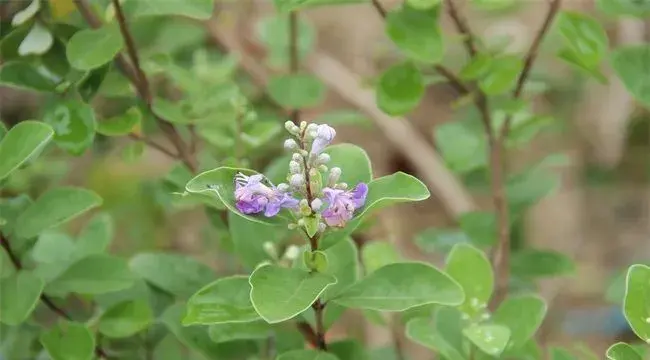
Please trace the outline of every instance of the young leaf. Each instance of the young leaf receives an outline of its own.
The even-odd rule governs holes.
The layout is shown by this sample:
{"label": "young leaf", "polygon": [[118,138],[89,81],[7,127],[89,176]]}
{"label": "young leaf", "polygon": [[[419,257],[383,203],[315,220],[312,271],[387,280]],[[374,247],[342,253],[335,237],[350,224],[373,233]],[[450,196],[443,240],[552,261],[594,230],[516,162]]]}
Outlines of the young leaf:
{"label": "young leaf", "polygon": [[91,360],[94,354],[95,340],[88,328],[82,324],[65,321],[59,323],[54,327],[42,333],[40,337],[40,342],[47,351],[52,360]]}
{"label": "young leaf", "polygon": [[438,304],[452,306],[460,305],[464,300],[464,294],[460,285],[447,275],[434,267],[424,263],[414,262],[405,262],[386,265],[372,273],[365,278],[348,288],[332,300],[346,307],[384,311],[403,311],[416,306],[428,304]]}
{"label": "young leaf", "polygon": [[120,51],[124,45],[122,36],[116,23],[103,26],[97,29],[85,29],[77,32],[72,36],[68,42],[66,50],[66,55],[70,65],[79,70],[86,71],[97,68],[111,61]]}
{"label": "young leaf", "polygon": [[366,274],[369,274],[386,265],[400,262],[402,259],[396,248],[392,243],[385,241],[374,241],[364,245],[362,248],[362,253],[361,257],[364,265]]}
{"label": "young leaf", "polygon": [[107,249],[113,237],[114,231],[114,224],[111,216],[107,213],[102,212],[94,216],[85,226],[80,233],[75,246],[76,252],[79,256],[102,253]]}
{"label": "young leaf", "polygon": [[32,28],[20,45],[18,49],[18,54],[22,56],[35,55],[41,55],[47,52],[53,44],[53,36],[44,26],[37,22],[32,27]]}
{"label": "young leaf", "polygon": [[4,179],[25,162],[29,160],[42,150],[48,142],[52,139],[54,132],[52,128],[48,125],[40,122],[28,120],[19,123],[10,129],[0,141],[0,180]]}
{"label": "young leaf", "polygon": [[202,287],[211,281],[214,277],[214,272],[210,267],[202,263],[191,257],[182,254],[160,253],[140,253],[133,257],[129,262],[130,269],[148,282],[169,293],[181,297],[189,297]]}
{"label": "young leaf", "polygon": [[310,273],[300,269],[279,267],[274,265],[264,265],[254,270],[249,279],[252,289],[250,295],[252,303],[259,315],[269,323],[278,323],[292,318],[310,307],[319,296],[330,286],[336,283],[336,278],[330,275],[317,273]]}
{"label": "young leaf", "polygon": [[53,127],[56,135],[54,139],[57,145],[70,153],[74,155],[82,155],[86,149],[92,145],[95,135],[96,123],[94,110],[91,106],[78,100],[71,99],[63,102],[59,102],[47,110],[44,116],[44,121]]}
{"label": "young leaf", "polygon": [[265,217],[261,214],[253,216],[241,213],[236,207],[234,194],[235,190],[234,179],[236,174],[239,172],[249,176],[257,173],[253,170],[227,167],[221,167],[204,172],[198,175],[188,182],[186,186],[186,191],[193,194],[205,195],[210,200],[210,204],[218,208],[222,208],[222,204],[226,206],[231,212],[248,220],[259,223],[273,225],[283,225],[287,222],[280,216],[269,218]]}
{"label": "young leaf", "polygon": [[322,82],[312,75],[304,74],[291,74],[289,75],[281,75],[272,77],[267,84],[267,89],[270,97],[278,104],[286,109],[299,109],[313,107],[317,105],[323,100],[325,93],[325,87]]}
{"label": "young leaf", "polygon": [[598,69],[601,60],[608,48],[608,40],[606,32],[600,22],[593,18],[581,13],[564,11],[560,15],[558,21],[559,30],[565,40],[568,47],[560,51],[559,56],[564,60],[576,66],[585,70],[598,78],[603,78]]}
{"label": "young leaf", "polygon": [[112,307],[102,314],[99,320],[99,324],[98,331],[109,338],[123,338],[131,336],[147,328],[153,320],[153,315],[152,310],[148,302],[144,300],[136,300],[134,301],[126,301]]}
{"label": "young leaf", "polygon": [[404,4],[401,9],[389,13],[386,20],[386,32],[389,37],[405,55],[415,60],[432,64],[437,63],[441,61],[444,53],[444,45],[440,28],[438,24],[439,12],[439,7],[434,7],[424,10],[419,10],[412,7],[408,4]]}
{"label": "young leaf", "polygon": [[277,358],[277,360],[339,360],[336,356],[329,353],[316,351],[317,350],[295,350],[286,353],[280,354]]}
{"label": "young leaf", "polygon": [[69,267],[59,276],[47,285],[46,291],[53,291],[60,293],[73,292],[90,295],[107,293],[126,289],[133,285],[135,278],[128,268],[127,262],[123,259],[113,256],[102,254],[88,256],[76,262]]}
{"label": "young leaf", "polygon": [[251,287],[246,276],[232,276],[231,277],[223,278],[207,285],[197,292],[188,300],[186,313],[182,322],[184,326],[193,325],[208,325],[226,323],[250,323],[260,318],[254,308],[250,298]]}
{"label": "young leaf", "polygon": [[490,63],[489,71],[479,80],[479,86],[487,95],[498,95],[510,91],[514,86],[523,67],[522,61],[516,56],[506,55],[492,59]]}
{"label": "young leaf", "polygon": [[30,238],[35,236],[44,230],[66,222],[93,208],[101,205],[102,199],[95,193],[86,189],[70,187],[61,187],[50,190],[42,195],[21,214],[16,221],[14,232],[18,238]]}
{"label": "young leaf", "polygon": [[122,136],[127,135],[133,131],[141,122],[142,115],[140,111],[137,107],[131,107],[123,114],[97,123],[97,132],[103,135],[110,136]]}
{"label": "young leaf", "polygon": [[610,346],[607,350],[606,355],[608,360],[643,360],[642,356],[635,351],[633,347],[625,343],[620,342]]}
{"label": "young leaf", "polygon": [[421,345],[434,350],[438,352],[449,360],[467,360],[463,353],[463,346],[462,321],[460,312],[455,309],[446,307],[442,307],[436,311],[433,322],[429,317],[420,317],[412,319],[407,323],[406,330],[406,336],[411,340]]}
{"label": "young leaf", "polygon": [[270,335],[272,328],[268,323],[262,320],[252,321],[254,322],[242,323],[226,323],[211,325],[209,328],[209,337],[216,343],[229,342],[234,340],[265,339]]}
{"label": "young leaf", "polygon": [[19,325],[27,319],[34,309],[40,298],[44,285],[43,281],[31,272],[22,270],[0,280],[0,322],[9,325]]}
{"label": "young leaf", "polygon": [[376,92],[376,101],[379,108],[389,115],[397,116],[406,114],[416,108],[419,104],[424,94],[425,88],[422,75],[419,69],[411,62],[407,61],[399,64],[394,65],[388,69],[381,75]]}
{"label": "young leaf", "polygon": [[482,325],[474,324],[463,330],[463,334],[475,345],[482,351],[487,354],[493,356],[499,356],[503,351],[508,343],[510,336],[510,330],[505,326],[489,324]]}
{"label": "young leaf", "polygon": [[320,251],[304,251],[303,254],[303,264],[306,268],[306,269],[310,271],[314,271],[320,273],[325,273],[328,268],[328,263],[327,256],[324,252]]}
{"label": "young leaf", "polygon": [[59,82],[41,73],[39,68],[35,65],[30,63],[19,61],[12,61],[3,64],[0,68],[0,84],[21,89],[50,93],[55,91]]}
{"label": "young leaf", "polygon": [[611,63],[614,70],[628,91],[642,104],[646,107],[650,109],[650,73],[647,69],[650,56],[650,45],[641,45],[635,46],[620,47],[614,50],[611,55]]}
{"label": "young leaf", "polygon": [[535,334],[542,322],[546,313],[547,307],[543,299],[537,296],[531,295],[520,296],[507,298],[497,309],[493,314],[492,319],[495,323],[507,326],[511,330],[510,340],[506,350],[514,350],[521,347]]}
{"label": "young leaf", "polygon": [[623,308],[625,316],[630,326],[636,335],[642,340],[646,342],[650,341],[650,309],[647,305],[650,301],[650,288],[648,285],[650,282],[650,267],[640,264],[636,264],[631,266],[628,270],[626,282],[626,289]]}
{"label": "young leaf", "polygon": [[[464,244],[459,244],[454,247],[447,258],[446,272],[450,276],[463,288],[465,295],[465,302],[460,306],[460,310],[473,317],[483,313],[492,294],[494,285],[494,276],[491,264],[486,255],[480,250],[470,245]],[[493,353],[485,351],[491,355]]]}
{"label": "young leaf", "polygon": [[571,274],[575,271],[575,266],[572,260],[565,255],[561,253],[548,250],[524,249],[514,253],[511,260],[511,270],[514,275],[526,278],[533,278],[559,276]]}

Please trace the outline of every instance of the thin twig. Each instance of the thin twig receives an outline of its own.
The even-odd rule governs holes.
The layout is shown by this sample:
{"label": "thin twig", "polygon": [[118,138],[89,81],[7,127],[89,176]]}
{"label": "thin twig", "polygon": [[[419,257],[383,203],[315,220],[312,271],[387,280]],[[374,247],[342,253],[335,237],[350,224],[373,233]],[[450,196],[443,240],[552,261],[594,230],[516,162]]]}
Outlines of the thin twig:
{"label": "thin twig", "polygon": [[458,10],[455,5],[454,0],[446,0],[448,12],[459,33],[464,37],[464,43],[467,50],[469,54],[472,58],[475,57],[478,52],[475,42],[475,38],[467,23],[465,19]]}
{"label": "thin twig", "polygon": [[377,11],[381,16],[381,17],[385,19],[387,16],[387,11],[378,0],[372,0],[372,3],[375,8]]}
{"label": "thin twig", "polygon": [[[518,99],[522,96],[524,88],[536,59],[538,54],[539,49],[543,40],[550,29],[551,25],[561,6],[561,0],[549,0],[549,8],[542,26],[537,33],[537,34],[528,51],[524,61],[524,66],[518,78],[517,84],[513,92],[513,98]],[[500,137],[503,141],[509,133],[512,121],[512,117],[511,115],[507,117],[501,130]]]}
{"label": "thin twig", "polygon": [[316,347],[318,346],[318,339],[314,330],[309,323],[305,322],[306,321],[303,321],[296,323],[296,326],[299,331],[303,336],[309,343],[311,346]]}
{"label": "thin twig", "polygon": [[167,149],[163,146],[148,138],[134,133],[129,133],[129,137],[137,141],[141,141],[151,147],[170,157],[174,159],[178,159],[178,155]]}
{"label": "thin twig", "polygon": [[[7,254],[10,260],[14,266],[18,271],[24,269],[20,260],[13,250],[7,238],[0,232],[0,244]],[[64,318],[70,321],[72,320],[71,316],[64,310],[56,305],[51,298],[44,293],[41,293],[40,298],[41,302],[47,306],[50,310],[59,316]],[[105,352],[99,344],[95,348],[95,355],[100,358],[108,358]]]}

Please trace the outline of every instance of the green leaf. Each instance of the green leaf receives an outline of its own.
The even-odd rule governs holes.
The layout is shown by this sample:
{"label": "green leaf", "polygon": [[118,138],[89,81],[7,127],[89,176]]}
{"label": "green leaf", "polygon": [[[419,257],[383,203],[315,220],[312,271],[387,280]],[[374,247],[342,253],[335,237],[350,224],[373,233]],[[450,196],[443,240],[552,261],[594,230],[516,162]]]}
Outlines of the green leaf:
{"label": "green leaf", "polygon": [[358,251],[354,242],[349,238],[345,238],[323,251],[327,257],[328,265],[327,270],[323,273],[331,275],[336,278],[337,282],[326,289],[322,296],[325,302],[337,296],[342,291],[357,281],[359,274]]}
{"label": "green leaf", "polygon": [[285,353],[279,355],[276,360],[337,360],[337,357],[329,353],[316,351],[317,350],[294,350],[289,352]]}
{"label": "green leaf", "polygon": [[374,241],[363,245],[361,257],[365,268],[366,274],[369,274],[386,265],[400,262],[402,259],[398,251],[392,243],[385,241]]}
{"label": "green leaf", "polygon": [[19,325],[25,321],[30,315],[36,306],[40,298],[44,285],[43,281],[38,277],[30,272],[22,270],[0,280],[0,322],[9,325]]}
{"label": "green leaf", "polygon": [[20,45],[18,49],[18,54],[22,56],[35,55],[41,55],[47,52],[53,44],[53,36],[44,26],[37,22],[32,27],[32,28]]}
{"label": "green leaf", "polygon": [[474,245],[481,246],[490,246],[496,244],[496,215],[490,212],[476,211],[462,213],[459,219],[459,224],[461,228],[469,238]]}
{"label": "green leaf", "polygon": [[133,17],[158,16],[165,16],[170,15],[179,16],[183,16],[199,20],[209,20],[213,14],[214,5],[214,1],[210,0],[166,0],[163,2],[156,0],[139,0],[130,2],[125,7],[125,11]]}
{"label": "green leaf", "polygon": [[487,163],[487,147],[485,135],[469,127],[466,123],[455,121],[453,122],[447,122],[435,128],[434,136],[436,145],[439,149],[446,163],[454,172],[462,174],[467,173],[482,167],[485,167]]}
{"label": "green leaf", "polygon": [[16,271],[10,257],[9,256],[4,249],[5,248],[0,247],[0,280],[12,275],[16,273]]}
{"label": "green leaf", "polygon": [[127,135],[133,131],[135,127],[140,124],[142,117],[140,110],[136,107],[131,107],[123,114],[97,123],[97,132],[103,135],[110,136],[122,136]]}
{"label": "green leaf", "polygon": [[43,73],[43,66],[37,66],[33,64],[25,62],[12,61],[3,64],[0,68],[0,83],[1,85],[40,92],[54,92],[60,80]]}
{"label": "green leaf", "polygon": [[152,111],[157,115],[162,118],[163,118],[172,123],[186,125],[193,122],[193,120],[188,114],[187,108],[188,104],[186,101],[178,101],[174,102],[160,97],[156,97],[153,102]]}
{"label": "green leaf", "polygon": [[318,251],[304,251],[303,254],[303,262],[306,267],[309,271],[314,271],[320,273],[325,273],[328,268],[328,263],[327,256],[324,252]]}
{"label": "green leaf", "polygon": [[210,267],[202,263],[191,257],[182,254],[160,253],[141,253],[133,257],[129,262],[129,266],[133,272],[153,285],[171,294],[181,297],[189,297],[202,287],[211,281],[214,277],[214,272]]}
{"label": "green leaf", "polygon": [[30,238],[35,236],[45,229],[51,228],[66,222],[97,206],[101,205],[102,199],[95,193],[86,189],[70,187],[60,187],[48,191],[42,195],[21,214],[16,221],[15,234],[21,238]]}
{"label": "green leaf", "polygon": [[479,87],[488,95],[496,95],[511,91],[514,87],[524,65],[518,56],[505,55],[491,60],[489,70],[479,81]]}
{"label": "green leaf", "polygon": [[356,186],[359,182],[369,183],[372,179],[372,171],[371,162],[368,155],[364,149],[356,145],[345,143],[341,143],[326,148],[325,152],[330,155],[330,164],[334,164],[341,169],[342,174],[339,181],[345,182],[352,187]]}
{"label": "green leaf", "polygon": [[73,292],[90,295],[107,293],[126,289],[133,285],[135,278],[129,270],[127,263],[124,259],[104,254],[97,254],[88,256],[74,263],[70,266],[60,275],[47,285],[46,291],[54,291],[58,293]]}
{"label": "green leaf", "polygon": [[40,8],[40,0],[32,0],[30,4],[26,7],[20,11],[15,14],[11,21],[12,26],[18,26],[26,22],[32,18],[36,15]]}
{"label": "green leaf", "polygon": [[642,356],[635,351],[633,347],[625,343],[620,342],[610,346],[607,350],[606,355],[608,360],[643,360]]}
{"label": "green leaf", "polygon": [[639,264],[631,265],[628,271],[626,281],[626,289],[623,307],[625,316],[630,326],[636,335],[642,340],[646,342],[650,342],[650,308],[647,306],[650,301],[650,288],[648,285],[650,282],[650,267]]}
{"label": "green leaf", "polygon": [[42,333],[39,340],[53,360],[91,360],[94,354],[95,340],[88,328],[82,324],[65,321],[59,323],[54,327]]}
{"label": "green leaf", "polygon": [[[265,45],[267,52],[266,62],[272,67],[289,69],[290,60],[290,38],[289,40],[290,23],[288,14],[276,14],[272,16],[265,17],[257,24],[256,29],[257,36],[261,42]],[[303,59],[307,56],[314,46],[316,35],[316,31],[313,25],[305,21],[305,17],[299,17],[298,21],[297,44],[299,60]]]}
{"label": "green leaf", "polygon": [[47,144],[52,138],[54,134],[53,130],[49,125],[35,121],[30,120],[23,121],[12,127],[0,141],[0,181],[8,176],[22,164],[36,156]]}
{"label": "green leaf", "polygon": [[517,276],[527,278],[534,278],[560,276],[572,274],[575,270],[575,265],[572,260],[565,255],[561,253],[549,250],[523,249],[512,254],[511,263],[511,272]]}
{"label": "green leaf", "polygon": [[85,71],[97,68],[111,61],[121,50],[124,44],[123,39],[118,26],[114,23],[103,26],[97,29],[86,29],[78,31],[72,36],[68,42],[66,50],[66,55],[70,65],[79,70]]}
{"label": "green leaf", "polygon": [[389,37],[405,55],[415,60],[431,64],[441,62],[444,52],[444,45],[438,20],[439,16],[439,6],[424,10],[419,10],[412,7],[408,4],[404,4],[401,9],[389,13],[386,19],[386,32]]}
{"label": "green leaf", "polygon": [[422,10],[429,9],[440,4],[442,0],[407,0],[408,4],[415,9],[420,9]]}
{"label": "green leaf", "polygon": [[76,253],[80,256],[103,253],[108,247],[113,237],[114,231],[114,224],[111,216],[107,213],[98,213],[88,222],[82,230],[75,245],[76,249]]}
{"label": "green leaf", "polygon": [[571,354],[568,350],[561,348],[556,347],[552,347],[551,349],[550,347],[550,354],[551,360],[577,360],[577,358]]}
{"label": "green leaf", "polygon": [[249,176],[257,173],[249,169],[226,167],[221,167],[204,172],[196,176],[186,184],[186,189],[189,193],[194,194],[202,195],[206,197],[211,205],[218,208],[222,208],[222,203],[233,213],[250,221],[264,224],[275,225],[286,224],[286,220],[279,216],[268,218],[260,214],[254,216],[243,214],[236,209],[234,193],[235,189],[234,182],[235,175],[239,172]]}
{"label": "green leaf", "polygon": [[445,253],[450,251],[456,244],[466,244],[470,243],[470,240],[464,232],[456,229],[449,229],[429,228],[416,235],[415,239],[415,243],[423,252],[436,253],[440,252]]}
{"label": "green leaf", "polygon": [[462,286],[465,296],[465,302],[460,306],[460,310],[473,317],[482,314],[487,306],[492,294],[494,286],[494,276],[491,264],[486,255],[480,250],[468,244],[459,244],[454,247],[448,256],[446,262],[446,273]]}
{"label": "green leaf", "polygon": [[560,57],[590,72],[595,72],[598,77],[598,69],[600,61],[608,49],[608,40],[606,32],[600,22],[593,18],[583,13],[571,12],[564,11],[559,15],[558,22],[558,26],[560,33],[564,39],[567,47],[559,52]]}
{"label": "green leaf", "polygon": [[271,325],[262,320],[245,323],[223,323],[209,326],[209,335],[212,340],[217,343],[227,342],[235,340],[260,339],[267,339],[271,333]]}
{"label": "green leaf", "polygon": [[[286,238],[289,231],[285,226],[269,226],[265,224],[257,222],[252,222],[243,217],[233,212],[229,212],[228,217],[228,226],[230,231],[230,235],[234,244],[235,251],[242,263],[248,268],[253,270],[260,262],[272,259],[264,249],[264,243],[270,242],[275,244]],[[259,234],[264,234],[264,236],[259,236]]]}
{"label": "green leaf", "polygon": [[506,326],[487,324],[482,325],[474,324],[463,330],[463,334],[475,345],[482,351],[488,355],[497,356],[502,353],[508,343],[510,336],[510,331]]}
{"label": "green leaf", "polygon": [[100,317],[98,331],[109,338],[124,338],[134,335],[148,327],[153,320],[153,312],[148,302],[144,300],[136,300],[123,302],[110,308]]}
{"label": "green leaf", "polygon": [[187,306],[187,310],[182,322],[184,326],[193,325],[208,325],[226,323],[250,323],[260,318],[254,308],[250,298],[251,287],[247,277],[238,275],[220,279],[203,287],[188,300]]}
{"label": "green leaf", "polygon": [[434,350],[438,352],[449,360],[467,360],[463,353],[463,339],[461,313],[455,309],[443,307],[437,310],[433,321],[427,317],[420,317],[412,319],[407,323],[406,330],[406,336],[411,340],[421,345]]}
{"label": "green leaf", "polygon": [[24,210],[28,208],[32,203],[31,198],[24,193],[12,198],[0,198],[0,230],[5,234],[10,234],[14,231],[16,220]]}
{"label": "green leaf", "polygon": [[122,150],[121,154],[122,158],[125,162],[130,163],[135,162],[142,158],[144,151],[145,147],[145,143],[141,141],[137,141],[135,142],[131,142],[126,145]]}
{"label": "green leaf", "polygon": [[648,61],[650,57],[650,45],[641,45],[635,46],[620,47],[614,50],[611,55],[611,64],[615,72],[621,80],[627,90],[642,104],[646,107],[650,109],[650,73],[647,69]]}
{"label": "green leaf", "polygon": [[510,339],[507,350],[515,350],[525,345],[526,342],[531,339],[542,323],[547,311],[547,307],[543,299],[537,296],[531,295],[525,295],[507,298],[497,309],[493,314],[492,319],[495,323],[506,326],[510,329],[511,333]]}
{"label": "green leaf", "polygon": [[424,94],[425,87],[422,75],[418,68],[411,62],[408,61],[394,65],[388,69],[381,75],[376,92],[376,102],[380,109],[386,113],[394,116],[403,115],[415,109],[419,104]]}
{"label": "green leaf", "polygon": [[345,290],[333,300],[337,303],[346,307],[377,310],[382,311],[403,311],[413,307],[428,304],[438,304],[452,306],[460,305],[464,300],[464,295],[461,286],[450,277],[434,267],[424,263],[414,262],[405,262],[386,265]]}
{"label": "green leaf", "polygon": [[309,237],[313,237],[318,231],[319,229],[320,217],[312,216],[308,216],[310,217],[304,217],[303,219],[305,223],[305,229]]}
{"label": "green leaf", "polygon": [[75,251],[75,245],[72,239],[66,234],[53,231],[43,231],[40,235],[31,252],[32,257],[36,262],[43,263],[56,263],[68,260]]}
{"label": "green leaf", "polygon": [[475,80],[484,77],[490,70],[492,63],[493,59],[490,55],[483,53],[479,53],[468,62],[461,70],[459,74],[460,78],[464,80]]}
{"label": "green leaf", "polygon": [[325,95],[325,87],[321,81],[313,75],[305,74],[291,74],[289,75],[280,75],[271,77],[267,85],[267,90],[271,99],[286,109],[300,109],[313,107],[321,103]]}
{"label": "green leaf", "polygon": [[95,136],[96,122],[93,108],[89,105],[78,100],[71,99],[63,102],[57,102],[53,107],[49,108],[44,116],[44,121],[53,127],[56,135],[54,139],[57,145],[63,149],[74,155],[80,155],[84,153],[86,149],[92,145]]}
{"label": "green leaf", "polygon": [[600,10],[611,15],[627,15],[642,18],[650,16],[650,3],[646,0],[635,1],[627,0],[597,0],[596,3]]}
{"label": "green leaf", "polygon": [[336,278],[330,275],[317,273],[310,273],[300,269],[279,267],[274,265],[263,265],[255,270],[251,275],[249,281],[252,287],[251,298],[253,305],[260,316],[269,323],[278,323],[292,318],[310,307],[319,296],[330,286],[336,283]]}

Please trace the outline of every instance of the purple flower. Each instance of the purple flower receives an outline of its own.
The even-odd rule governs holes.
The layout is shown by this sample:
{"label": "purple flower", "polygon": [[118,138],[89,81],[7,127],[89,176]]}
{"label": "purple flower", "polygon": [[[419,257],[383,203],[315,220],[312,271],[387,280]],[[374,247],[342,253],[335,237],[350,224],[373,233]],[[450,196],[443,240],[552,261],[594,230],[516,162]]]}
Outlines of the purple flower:
{"label": "purple flower", "polygon": [[352,217],[355,210],[361,208],[365,203],[368,190],[368,186],[364,183],[359,183],[355,188],[349,191],[334,189],[327,187],[323,189],[323,193],[328,206],[321,214],[327,225],[333,227],[343,227]]}
{"label": "purple flower", "polygon": [[336,135],[336,131],[331,127],[325,124],[317,126],[315,137],[313,141],[310,153],[316,155],[320,154],[332,141]]}
{"label": "purple flower", "polygon": [[299,202],[287,193],[279,190],[271,184],[267,185],[263,183],[264,179],[263,175],[259,174],[248,176],[238,172],[235,177],[235,197],[237,209],[244,214],[255,214],[264,211],[265,217],[271,217],[277,215],[282,208],[296,208]]}

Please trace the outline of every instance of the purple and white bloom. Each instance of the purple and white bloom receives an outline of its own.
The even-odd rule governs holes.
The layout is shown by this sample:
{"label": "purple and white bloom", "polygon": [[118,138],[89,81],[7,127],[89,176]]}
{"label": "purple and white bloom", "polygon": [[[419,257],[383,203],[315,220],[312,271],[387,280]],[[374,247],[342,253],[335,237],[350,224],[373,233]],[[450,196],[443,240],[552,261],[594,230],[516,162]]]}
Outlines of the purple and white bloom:
{"label": "purple and white bloom", "polygon": [[255,214],[264,211],[265,217],[272,217],[278,214],[282,208],[295,209],[299,202],[286,192],[281,191],[271,184],[269,185],[264,184],[264,176],[259,174],[248,176],[238,172],[235,177],[235,197],[237,209],[244,214]]}
{"label": "purple and white bloom", "polygon": [[327,225],[333,227],[342,227],[353,217],[355,210],[361,208],[365,203],[368,191],[368,186],[364,183],[359,183],[354,189],[347,191],[327,187],[322,190],[328,207],[321,213],[322,217]]}
{"label": "purple and white bloom", "polygon": [[310,154],[316,155],[320,154],[333,140],[336,135],[336,131],[331,127],[325,124],[317,125],[316,135],[313,141]]}

